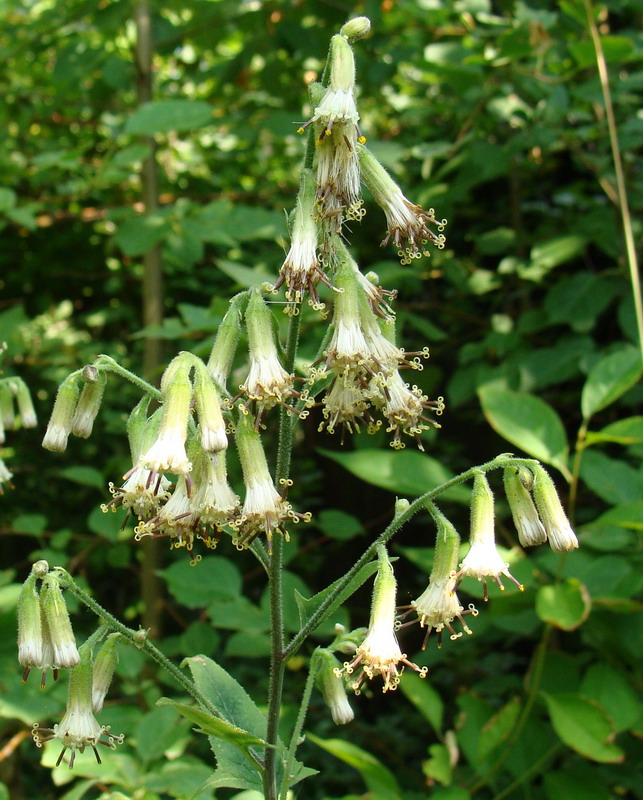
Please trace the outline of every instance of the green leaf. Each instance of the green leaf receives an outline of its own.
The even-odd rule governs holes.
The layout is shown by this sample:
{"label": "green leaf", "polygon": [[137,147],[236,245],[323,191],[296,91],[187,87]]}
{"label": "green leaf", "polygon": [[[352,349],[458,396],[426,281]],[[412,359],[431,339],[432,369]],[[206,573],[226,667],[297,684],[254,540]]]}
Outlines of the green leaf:
{"label": "green leaf", "polygon": [[569,631],[579,627],[588,617],[591,607],[591,598],[585,586],[574,578],[570,578],[560,584],[543,586],[538,590],[536,601],[536,612],[541,620],[561,629]]}
{"label": "green leaf", "polygon": [[129,134],[144,135],[151,135],[173,131],[188,131],[197,129],[212,121],[212,109],[209,104],[201,101],[182,99],[167,100],[147,102],[138,107],[126,123],[125,132]]}
{"label": "green leaf", "polygon": [[544,307],[548,317],[553,323],[563,323],[568,325],[576,331],[589,331],[593,325],[597,316],[608,306],[617,290],[615,282],[590,272],[581,272],[561,280],[548,292],[545,302]]}
{"label": "green leaf", "polygon": [[199,709],[173,700],[169,698],[160,698],[156,704],[160,706],[169,706],[190,721],[199,726],[200,732],[233,744],[243,752],[247,754],[252,746],[267,746],[264,740],[228,722]]}
{"label": "green leaf", "polygon": [[258,265],[252,268],[230,261],[219,258],[216,262],[216,266],[236,283],[244,288],[250,288],[267,281],[274,282],[276,276],[269,273],[263,265]]}
{"label": "green leaf", "polygon": [[643,496],[643,474],[622,460],[611,458],[601,452],[590,450],[585,453],[581,462],[580,476],[587,486],[604,501],[612,505],[625,504],[634,501]]}
{"label": "green leaf", "polygon": [[530,254],[530,264],[523,271],[522,277],[538,280],[551,269],[574,258],[582,252],[586,244],[585,238],[577,235],[569,235],[552,239],[534,246]]}
{"label": "green leaf", "polygon": [[481,730],[481,734],[479,748],[479,757],[483,759],[487,758],[492,752],[505,743],[508,737],[514,728],[520,712],[521,706],[519,698],[514,698],[502,708],[492,717],[485,724]]}
{"label": "green leaf", "polygon": [[490,424],[501,436],[533,457],[557,467],[564,475],[568,475],[567,463],[568,449],[567,438],[563,424],[555,410],[543,400],[529,393],[517,392],[493,386],[481,386],[478,391],[484,415]]}
{"label": "green leaf", "polygon": [[230,560],[222,556],[211,555],[192,566],[188,560],[175,561],[169,568],[157,572],[166,580],[169,591],[178,602],[189,608],[203,608],[215,601],[223,601],[235,599],[241,595],[242,579],[238,567]]}
{"label": "green leaf", "polygon": [[323,739],[308,732],[307,738],[321,748],[358,770],[367,787],[371,800],[403,800],[403,794],[393,773],[370,753],[345,740],[337,739]]}
{"label": "green leaf", "polygon": [[164,214],[158,213],[131,217],[121,222],[114,237],[115,244],[128,256],[139,256],[149,251],[165,238],[170,229],[169,224]]}
{"label": "green leaf", "polygon": [[363,528],[359,520],[354,516],[343,511],[335,509],[325,509],[320,512],[316,521],[318,526],[322,532],[334,539],[343,541],[354,537],[364,532]]}
{"label": "green leaf", "polygon": [[[334,593],[342,578],[341,578],[310,598],[303,597],[296,589],[294,595],[299,612],[301,626],[304,626],[329,595]],[[377,571],[377,560],[363,566],[343,590],[338,595],[320,620],[317,627],[325,620],[372,575]]]}
{"label": "green leaf", "polygon": [[448,750],[445,745],[439,744],[434,744],[429,747],[430,758],[422,763],[422,771],[431,782],[435,780],[447,786],[451,783],[453,768],[451,764],[450,755]]}
{"label": "green leaf", "polygon": [[41,514],[21,514],[13,520],[12,526],[13,532],[37,536],[41,534],[45,529],[47,525],[47,517]]}
{"label": "green leaf", "polygon": [[79,484],[96,488],[102,491],[106,490],[106,483],[101,472],[91,466],[79,465],[72,465],[57,472],[59,476]]}
{"label": "green leaf", "polygon": [[[394,451],[387,451],[370,448],[366,448],[350,452],[319,450],[322,454],[338,463],[354,475],[366,482],[388,490],[402,496],[417,497],[451,479],[453,475],[437,460],[429,456],[412,450]],[[469,505],[469,492],[464,486],[456,486],[442,493],[439,498]]]}
{"label": "green leaf", "polygon": [[590,700],[596,702],[604,709],[617,732],[629,729],[637,723],[641,712],[641,706],[637,694],[631,686],[623,672],[605,663],[597,663],[590,667],[584,677],[580,689],[581,693]]}
{"label": "green leaf", "polygon": [[400,686],[403,693],[418,710],[432,727],[437,735],[441,738],[444,710],[444,704],[437,690],[427,680],[421,680],[415,675],[406,672],[402,675]]}
{"label": "green leaf", "polygon": [[[265,717],[240,684],[217,663],[202,654],[186,659],[183,663],[188,665],[198,689],[221,714],[223,720],[233,727],[246,732],[257,739],[264,739],[266,727]],[[212,734],[210,743],[217,760],[218,770],[233,782],[225,785],[243,788],[262,790],[261,774],[248,761],[245,754],[240,752],[238,745]]]}
{"label": "green leaf", "polygon": [[562,741],[574,750],[587,758],[602,763],[621,763],[624,759],[623,751],[611,742],[615,733],[603,709],[580,695],[571,693],[551,694],[543,693],[553,727]]}
{"label": "green leaf", "polygon": [[578,765],[573,765],[562,771],[548,772],[543,775],[543,782],[547,800],[560,800],[560,798],[572,798],[579,800],[611,800],[613,795],[605,781],[596,768],[592,770],[591,765],[586,762]]}
{"label": "green leaf", "polygon": [[0,187],[0,213],[5,212],[16,205],[17,197],[16,193],[12,189],[5,187]]}
{"label": "green leaf", "polygon": [[630,347],[611,354],[602,359],[593,367],[588,376],[582,391],[581,400],[581,406],[583,417],[586,421],[594,414],[611,404],[640,379],[641,375],[641,354],[637,349]]}
{"label": "green leaf", "polygon": [[[164,708],[154,708],[153,710],[141,715],[136,725],[135,738],[138,753],[143,760],[148,762],[161,757],[176,744],[177,740],[186,735],[186,726],[178,717],[176,711],[180,713],[180,709]],[[165,697],[157,701],[157,706],[172,705],[172,701],[166,701]]]}
{"label": "green leaf", "polygon": [[588,432],[586,438],[586,444],[589,445],[599,442],[612,442],[626,445],[643,444],[643,416],[633,416],[613,422],[597,432]]}
{"label": "green leaf", "polygon": [[604,513],[595,520],[594,524],[609,524],[636,530],[643,530],[643,501],[637,501],[637,502],[621,505],[611,509]]}
{"label": "green leaf", "polygon": [[[608,63],[622,64],[633,51],[633,43],[627,36],[607,35],[603,34],[601,37],[601,45],[605,58]],[[585,41],[573,42],[569,43],[569,50],[580,68],[584,68],[596,64],[596,55],[593,43],[589,40]]]}

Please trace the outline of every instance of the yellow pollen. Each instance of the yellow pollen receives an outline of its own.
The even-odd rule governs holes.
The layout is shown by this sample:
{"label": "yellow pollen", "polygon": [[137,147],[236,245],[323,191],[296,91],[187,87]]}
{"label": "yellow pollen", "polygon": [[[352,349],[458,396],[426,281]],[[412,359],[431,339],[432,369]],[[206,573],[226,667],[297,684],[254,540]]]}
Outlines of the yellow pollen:
{"label": "yellow pollen", "polygon": [[303,128],[305,127],[300,127],[297,129],[297,133],[299,134],[303,134],[305,129]]}
{"label": "yellow pollen", "polygon": [[365,136],[361,135],[363,136],[358,137],[358,142],[362,144],[365,144],[367,140]]}

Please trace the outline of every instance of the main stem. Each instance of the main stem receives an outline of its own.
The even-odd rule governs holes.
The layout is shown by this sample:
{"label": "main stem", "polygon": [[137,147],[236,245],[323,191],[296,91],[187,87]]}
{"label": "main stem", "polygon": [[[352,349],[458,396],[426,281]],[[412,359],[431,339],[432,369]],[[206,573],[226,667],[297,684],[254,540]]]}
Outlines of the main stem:
{"label": "main stem", "polygon": [[[269,584],[271,631],[271,650],[266,739],[267,744],[276,745],[279,737],[279,722],[282,698],[286,656],[284,647],[285,637],[283,618],[283,587],[282,583],[283,561],[283,537],[278,534],[273,538],[269,572]],[[275,474],[276,483],[287,480],[290,469],[294,428],[293,420],[287,410],[282,408],[280,412],[280,420],[277,459]],[[277,800],[278,794],[277,771],[277,751],[275,747],[266,748],[265,769],[263,776],[264,795],[267,800]],[[296,355],[300,328],[300,314],[291,316],[286,347],[285,370],[292,372]]]}

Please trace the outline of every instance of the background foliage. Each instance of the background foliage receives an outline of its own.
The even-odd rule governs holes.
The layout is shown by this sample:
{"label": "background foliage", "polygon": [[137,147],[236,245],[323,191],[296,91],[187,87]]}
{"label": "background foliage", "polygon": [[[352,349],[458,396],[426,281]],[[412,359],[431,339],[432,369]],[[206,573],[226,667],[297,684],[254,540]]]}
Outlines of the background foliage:
{"label": "background foliage", "polygon": [[[0,341],[6,341],[5,371],[29,382],[43,423],[61,378],[103,351],[139,370],[145,336],[163,339],[168,355],[185,348],[205,355],[231,292],[278,274],[303,146],[292,123],[305,119],[305,83],[319,77],[329,38],[350,15],[368,14],[374,33],[356,46],[362,125],[372,147],[414,199],[449,219],[446,250],[406,269],[379,247],[383,220],[372,204],[352,238],[362,269],[376,269],[385,287],[399,287],[398,312],[410,350],[429,342],[432,360],[420,377],[423,389],[448,401],[441,432],[427,436],[427,453],[390,451],[379,437],[359,436],[344,445],[318,432],[315,414],[305,423],[297,448],[295,501],[315,514],[313,524],[292,538],[288,579],[305,597],[323,588],[390,518],[395,496],[416,496],[445,477],[511,448],[552,464],[580,533],[581,550],[564,558],[543,549],[524,557],[500,498],[501,538],[527,591],[495,593],[474,624],[474,636],[415,655],[432,669],[427,683],[409,675],[398,694],[356,698],[357,721],[345,729],[335,729],[319,695],[314,696],[304,762],[322,771],[300,791],[312,798],[421,798],[634,798],[641,723],[636,693],[640,635],[640,552],[636,537],[643,524],[643,426],[637,334],[601,91],[582,1],[404,0],[348,4],[247,0],[158,0],[154,5],[154,102],[136,105],[132,4],[115,0],[6,0],[0,10],[0,89],[5,100],[0,110]],[[136,394],[111,380],[93,438],[73,441],[62,456],[39,450],[43,430],[10,432],[1,454],[14,474],[14,487],[1,497],[2,604],[0,682],[1,778],[11,798],[210,798],[211,757],[205,737],[195,737],[172,708],[154,706],[161,693],[180,693],[134,651],[122,651],[116,686],[103,716],[129,743],[100,767],[80,759],[74,772],[43,768],[27,734],[31,722],[53,720],[64,706],[65,685],[20,687],[13,645],[17,592],[31,562],[40,557],[70,569],[112,611],[136,624],[140,613],[140,551],[120,516],[100,514],[108,483],[129,468],[123,423]],[[265,697],[268,618],[264,578],[251,559],[224,546],[193,569],[179,552],[164,554],[163,651],[175,658],[209,653],[260,700]],[[640,1],[612,0],[594,8],[606,57],[632,215],[641,218],[643,176],[636,152],[643,142]],[[393,547],[402,603],[422,592],[431,565],[433,533],[429,518],[418,518]],[[166,319],[154,331],[141,329],[142,255],[157,243],[163,250]],[[139,169],[153,135],[161,168],[160,210],[142,215]],[[305,676],[306,650],[291,662],[289,728]],[[336,620],[364,625],[370,599],[363,589]],[[467,525],[467,496],[455,491],[443,508],[463,533]],[[312,352],[321,335],[317,316],[304,316],[304,354]],[[90,631],[89,614],[75,618],[76,632]],[[404,640],[411,652],[421,644],[417,635]],[[286,623],[298,628],[294,602]]]}

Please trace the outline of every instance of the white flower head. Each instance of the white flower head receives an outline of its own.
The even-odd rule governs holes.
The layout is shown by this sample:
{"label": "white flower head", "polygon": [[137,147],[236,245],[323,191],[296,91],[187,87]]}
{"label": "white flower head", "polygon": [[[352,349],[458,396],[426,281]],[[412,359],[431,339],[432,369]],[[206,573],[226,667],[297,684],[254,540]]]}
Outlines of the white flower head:
{"label": "white flower head", "polygon": [[30,668],[40,666],[43,659],[43,640],[42,617],[40,599],[36,585],[37,576],[32,572],[22,586],[18,601],[18,663],[26,668],[25,680]]}
{"label": "white flower head", "polygon": [[156,516],[148,521],[142,521],[135,527],[135,537],[138,542],[143,536],[166,537],[170,539],[170,545],[171,549],[185,548],[193,563],[200,561],[202,557],[193,553],[195,534],[193,519],[190,491],[188,487],[188,476],[180,475],[173,492],[168,501],[160,509]]}
{"label": "white flower head", "polygon": [[342,429],[342,439],[346,431],[351,434],[359,432],[361,424],[367,424],[370,431],[374,431],[380,426],[369,413],[370,403],[365,392],[351,376],[340,375],[334,381],[330,389],[325,395],[322,401],[324,419],[317,428],[321,432],[324,428],[332,435],[339,425]]}
{"label": "white flower head", "polygon": [[354,713],[347,696],[344,679],[341,674],[341,665],[334,655],[328,650],[319,648],[315,654],[320,660],[318,683],[321,689],[324,699],[330,710],[333,721],[336,725],[344,725],[354,720]]}
{"label": "white flower head", "polygon": [[63,452],[66,448],[69,435],[72,429],[72,422],[79,395],[78,380],[76,376],[66,378],[59,387],[45,435],[42,442],[42,447],[48,450],[56,452]]}
{"label": "white flower head", "polygon": [[472,495],[471,518],[470,549],[461,564],[456,578],[467,576],[473,577],[484,583],[484,599],[488,601],[486,578],[492,578],[497,583],[500,589],[505,590],[501,580],[501,576],[507,576],[521,591],[525,588],[509,573],[509,563],[504,560],[496,548],[494,530],[494,504],[493,495],[484,473],[479,472],[475,475]]}
{"label": "white flower head", "polygon": [[124,483],[119,487],[115,487],[114,483],[109,482],[109,490],[113,497],[109,503],[101,505],[102,512],[113,511],[120,506],[130,511],[140,519],[145,520],[156,514],[161,505],[169,498],[171,483],[165,476],[142,467],[134,467],[127,475]]}
{"label": "white flower head", "polygon": [[30,393],[27,385],[21,378],[13,378],[11,382],[11,389],[16,398],[17,407],[22,426],[25,428],[32,428],[37,426],[37,418]]}
{"label": "white flower head", "polygon": [[13,475],[7,467],[4,461],[0,458],[0,494],[3,494],[3,484],[11,481]]}
{"label": "white flower head", "polygon": [[228,441],[226,433],[226,426],[223,418],[220,401],[217,389],[209,371],[201,361],[197,361],[194,382],[194,399],[199,421],[199,429],[201,445],[205,452],[214,453],[226,449],[228,445]]}
{"label": "white flower head", "polygon": [[[273,533],[280,533],[288,540],[288,535],[283,526],[288,519],[294,522],[311,520],[310,513],[302,514],[294,511],[290,503],[275,488],[268,466],[259,433],[247,416],[241,415],[237,426],[236,441],[244,477],[245,495],[240,518],[229,524],[238,531],[232,542],[240,549],[247,548],[260,533],[265,533],[270,551]],[[284,492],[291,485],[292,481],[284,481]]]}
{"label": "white flower head", "polygon": [[46,631],[52,651],[52,665],[56,668],[70,668],[79,663],[79,655],[69,616],[58,578],[55,573],[49,573],[43,580],[40,596],[42,616],[46,626]]}
{"label": "white flower head", "polygon": [[577,538],[571,526],[560,501],[557,491],[550,477],[542,467],[539,465],[534,467],[533,496],[551,547],[555,552],[565,552],[575,549],[579,546]]}
{"label": "white flower head", "polygon": [[78,664],[71,670],[66,712],[60,722],[50,729],[40,727],[37,723],[33,726],[32,735],[37,746],[42,747],[43,743],[57,739],[61,741],[63,748],[55,765],[59,766],[67,750],[70,750],[69,769],[73,768],[77,751],[83,753],[86,747],[91,747],[99,764],[101,760],[97,748],[99,744],[109,747],[113,749],[124,740],[122,735],[116,736],[109,732],[109,726],[102,726],[96,719],[92,710],[92,673],[91,650],[88,645],[81,648],[82,657]]}
{"label": "white flower head", "polygon": [[401,650],[395,632],[395,609],[396,583],[391,564],[384,548],[380,547],[378,551],[379,566],[374,585],[370,623],[366,636],[357,649],[353,660],[344,664],[343,669],[347,675],[352,675],[357,668],[359,673],[350,683],[356,694],[360,693],[362,685],[367,678],[371,679],[378,675],[383,678],[383,691],[395,690],[399,684],[401,675],[407,665],[425,678],[428,671],[427,667],[420,667],[409,661]]}
{"label": "white flower head", "polygon": [[84,384],[73,415],[71,433],[75,436],[88,439],[92,431],[94,422],[99,411],[106,384],[106,373],[98,371],[94,366],[86,366],[82,372]]}
{"label": "white flower head", "polygon": [[198,472],[196,480],[196,488],[191,505],[193,516],[193,524],[198,532],[198,536],[209,547],[213,549],[217,544],[224,526],[229,525],[237,518],[240,506],[240,500],[228,483],[225,456],[225,451],[210,455],[205,455],[198,463]]}

